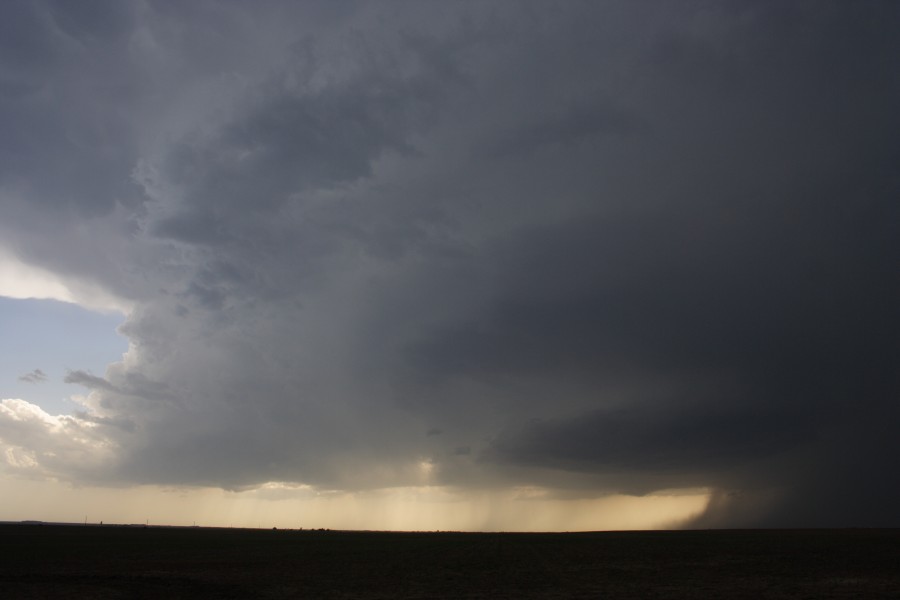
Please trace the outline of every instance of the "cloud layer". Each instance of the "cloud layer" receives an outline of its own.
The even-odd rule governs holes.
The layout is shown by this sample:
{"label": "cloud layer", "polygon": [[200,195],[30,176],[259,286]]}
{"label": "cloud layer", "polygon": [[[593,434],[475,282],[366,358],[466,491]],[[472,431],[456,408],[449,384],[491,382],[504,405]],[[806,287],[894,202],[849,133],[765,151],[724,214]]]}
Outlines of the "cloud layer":
{"label": "cloud layer", "polygon": [[351,3],[112,3],[8,2],[2,8],[0,40],[0,235],[7,253],[85,289],[100,289],[132,308],[123,327],[130,351],[102,377],[74,370],[66,379],[89,390],[78,414],[54,418],[25,403],[5,400],[0,420],[10,468],[94,483],[213,485],[235,490],[283,481],[343,491],[427,483],[469,489],[536,485],[570,496],[707,487],[717,498],[698,525],[896,525],[898,443],[889,427],[898,418],[898,215],[900,140],[897,9],[892,3],[485,3],[358,5]]}

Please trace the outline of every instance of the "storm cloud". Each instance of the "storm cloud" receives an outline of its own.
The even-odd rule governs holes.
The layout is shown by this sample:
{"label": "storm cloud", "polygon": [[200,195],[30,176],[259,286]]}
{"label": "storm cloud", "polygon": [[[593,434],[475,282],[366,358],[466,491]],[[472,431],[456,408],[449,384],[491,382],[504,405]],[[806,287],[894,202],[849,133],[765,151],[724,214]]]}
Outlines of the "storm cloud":
{"label": "storm cloud", "polygon": [[11,470],[98,484],[208,485],[237,490],[285,481],[329,490],[364,490],[424,483],[461,489],[543,486],[561,495],[644,494],[675,488],[710,488],[714,499],[696,526],[899,525],[898,443],[890,425],[900,417],[900,277],[900,112],[900,7],[890,2],[424,3],[146,2],[6,2],[0,9],[0,238],[4,250],[78,288],[101,289],[130,310],[121,328],[130,350],[102,376],[75,370],[65,379],[90,390],[72,416],[52,417],[20,402],[4,401],[0,430]]}

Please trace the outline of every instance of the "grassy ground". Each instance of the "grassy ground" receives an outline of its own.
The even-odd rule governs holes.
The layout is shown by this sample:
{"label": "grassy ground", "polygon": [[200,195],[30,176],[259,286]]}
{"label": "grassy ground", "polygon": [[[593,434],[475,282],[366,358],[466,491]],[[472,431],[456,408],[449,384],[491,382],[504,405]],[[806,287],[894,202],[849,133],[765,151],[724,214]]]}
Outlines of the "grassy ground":
{"label": "grassy ground", "polygon": [[0,592],[3,598],[167,598],[579,598],[900,598],[900,530],[701,531],[551,534],[388,533],[93,526],[5,525],[0,526]]}

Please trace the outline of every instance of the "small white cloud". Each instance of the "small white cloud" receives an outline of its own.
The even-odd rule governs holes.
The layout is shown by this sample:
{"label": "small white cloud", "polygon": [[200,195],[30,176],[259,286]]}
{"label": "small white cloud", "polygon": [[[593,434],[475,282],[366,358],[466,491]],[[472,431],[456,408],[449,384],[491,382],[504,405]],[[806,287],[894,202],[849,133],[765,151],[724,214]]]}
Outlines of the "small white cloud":
{"label": "small white cloud", "polygon": [[21,399],[2,399],[0,403],[0,455],[8,470],[36,472],[48,477],[83,477],[88,479],[116,459],[116,445],[109,435],[110,429],[97,421],[83,416],[51,415],[36,405]]}

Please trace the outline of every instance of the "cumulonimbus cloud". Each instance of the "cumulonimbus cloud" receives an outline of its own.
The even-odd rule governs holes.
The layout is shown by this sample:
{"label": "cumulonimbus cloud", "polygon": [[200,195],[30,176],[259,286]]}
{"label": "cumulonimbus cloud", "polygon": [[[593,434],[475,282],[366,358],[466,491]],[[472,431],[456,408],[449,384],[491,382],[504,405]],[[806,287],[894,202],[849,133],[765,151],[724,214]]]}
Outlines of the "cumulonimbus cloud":
{"label": "cumulonimbus cloud", "polygon": [[[0,187],[3,243],[28,262],[123,299],[130,350],[103,377],[75,370],[65,380],[89,388],[75,416],[51,417],[15,400],[0,415],[15,461],[56,475],[119,483],[202,484],[236,489],[278,481],[340,490],[416,484],[427,462],[432,484],[469,488],[514,485],[558,486],[570,493],[645,493],[678,486],[715,488],[717,496],[704,523],[789,523],[854,524],[860,505],[875,501],[872,519],[888,524],[900,490],[888,477],[899,453],[885,424],[896,420],[898,187],[897,8],[887,3],[652,4],[647,12],[628,3],[566,5],[475,3],[440,7],[267,3],[262,8],[121,2],[107,14],[96,5],[39,2],[4,6],[4,65]],[[764,511],[739,510],[743,501],[775,497]],[[800,508],[812,496],[829,498],[815,514]],[[836,498],[841,487],[853,489],[852,500]]]}

